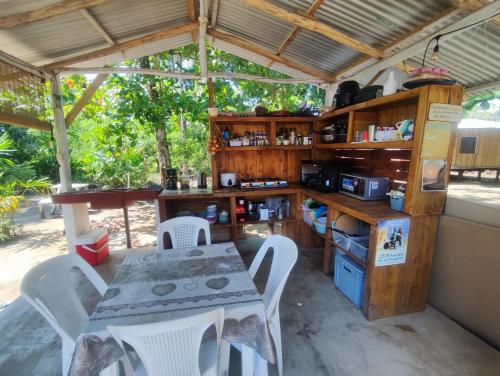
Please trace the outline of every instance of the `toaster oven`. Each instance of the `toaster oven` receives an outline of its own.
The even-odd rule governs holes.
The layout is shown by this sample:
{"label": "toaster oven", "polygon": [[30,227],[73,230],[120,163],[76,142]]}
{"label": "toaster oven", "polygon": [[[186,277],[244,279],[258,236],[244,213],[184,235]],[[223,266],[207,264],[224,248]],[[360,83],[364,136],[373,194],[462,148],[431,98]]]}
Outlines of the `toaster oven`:
{"label": "toaster oven", "polygon": [[341,172],[347,170],[345,164],[337,161],[327,160],[320,161],[308,160],[301,161],[300,178],[301,184],[306,187],[314,189],[323,192],[339,192],[339,181]]}
{"label": "toaster oven", "polygon": [[386,194],[389,188],[389,179],[384,177],[373,177],[357,174],[340,174],[340,183],[339,192],[352,197],[363,200],[383,200],[387,198]]}

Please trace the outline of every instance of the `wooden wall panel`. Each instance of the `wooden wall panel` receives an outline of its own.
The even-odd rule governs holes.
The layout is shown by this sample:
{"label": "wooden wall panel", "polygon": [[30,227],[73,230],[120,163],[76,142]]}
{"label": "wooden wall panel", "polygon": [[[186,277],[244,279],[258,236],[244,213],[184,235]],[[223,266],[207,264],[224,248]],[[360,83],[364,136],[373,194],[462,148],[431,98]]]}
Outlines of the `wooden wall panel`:
{"label": "wooden wall panel", "polygon": [[[500,129],[496,128],[484,128],[482,129],[458,129],[457,137],[455,141],[452,168],[482,168],[491,167],[500,168]],[[476,146],[477,148],[475,154],[460,154],[460,141],[461,137],[478,137]]]}

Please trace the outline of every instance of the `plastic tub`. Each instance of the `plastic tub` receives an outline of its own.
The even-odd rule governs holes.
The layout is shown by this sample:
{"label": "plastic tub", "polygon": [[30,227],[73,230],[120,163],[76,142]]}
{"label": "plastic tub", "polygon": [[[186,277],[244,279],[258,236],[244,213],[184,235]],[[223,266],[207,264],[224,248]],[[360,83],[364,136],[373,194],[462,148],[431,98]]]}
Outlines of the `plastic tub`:
{"label": "plastic tub", "polygon": [[347,251],[349,250],[349,246],[350,240],[348,235],[339,231],[340,230],[332,229],[332,239],[338,247],[339,247]]}
{"label": "plastic tub", "polygon": [[365,262],[367,261],[368,252],[369,246],[369,236],[360,236],[358,237],[350,237],[349,251],[361,260]]}
{"label": "plastic tub", "polygon": [[326,235],[326,221],[327,219],[325,215],[324,217],[316,218],[314,221],[314,225],[317,232],[324,235],[325,233]]}
{"label": "plastic tub", "polygon": [[346,255],[338,255],[335,257],[334,274],[333,283],[357,308],[362,308],[364,297],[364,289],[366,274],[366,269],[351,259]]}

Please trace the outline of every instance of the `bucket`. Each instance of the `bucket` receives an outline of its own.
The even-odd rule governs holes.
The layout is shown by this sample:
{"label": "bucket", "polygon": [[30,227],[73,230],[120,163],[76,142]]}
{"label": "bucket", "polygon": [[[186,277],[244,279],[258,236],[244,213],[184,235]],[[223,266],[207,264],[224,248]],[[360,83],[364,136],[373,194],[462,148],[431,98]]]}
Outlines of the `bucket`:
{"label": "bucket", "polygon": [[397,198],[391,197],[390,199],[390,203],[391,209],[399,211],[402,211],[403,209],[404,201],[404,197],[395,197]]}

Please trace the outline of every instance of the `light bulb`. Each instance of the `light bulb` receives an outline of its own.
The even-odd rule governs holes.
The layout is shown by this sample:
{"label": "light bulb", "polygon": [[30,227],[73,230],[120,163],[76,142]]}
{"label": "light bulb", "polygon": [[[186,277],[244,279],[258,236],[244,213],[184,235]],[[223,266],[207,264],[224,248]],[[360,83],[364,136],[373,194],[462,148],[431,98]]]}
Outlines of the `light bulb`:
{"label": "light bulb", "polygon": [[431,58],[432,61],[437,61],[439,58],[439,44],[436,44],[436,45],[433,50],[433,52]]}

